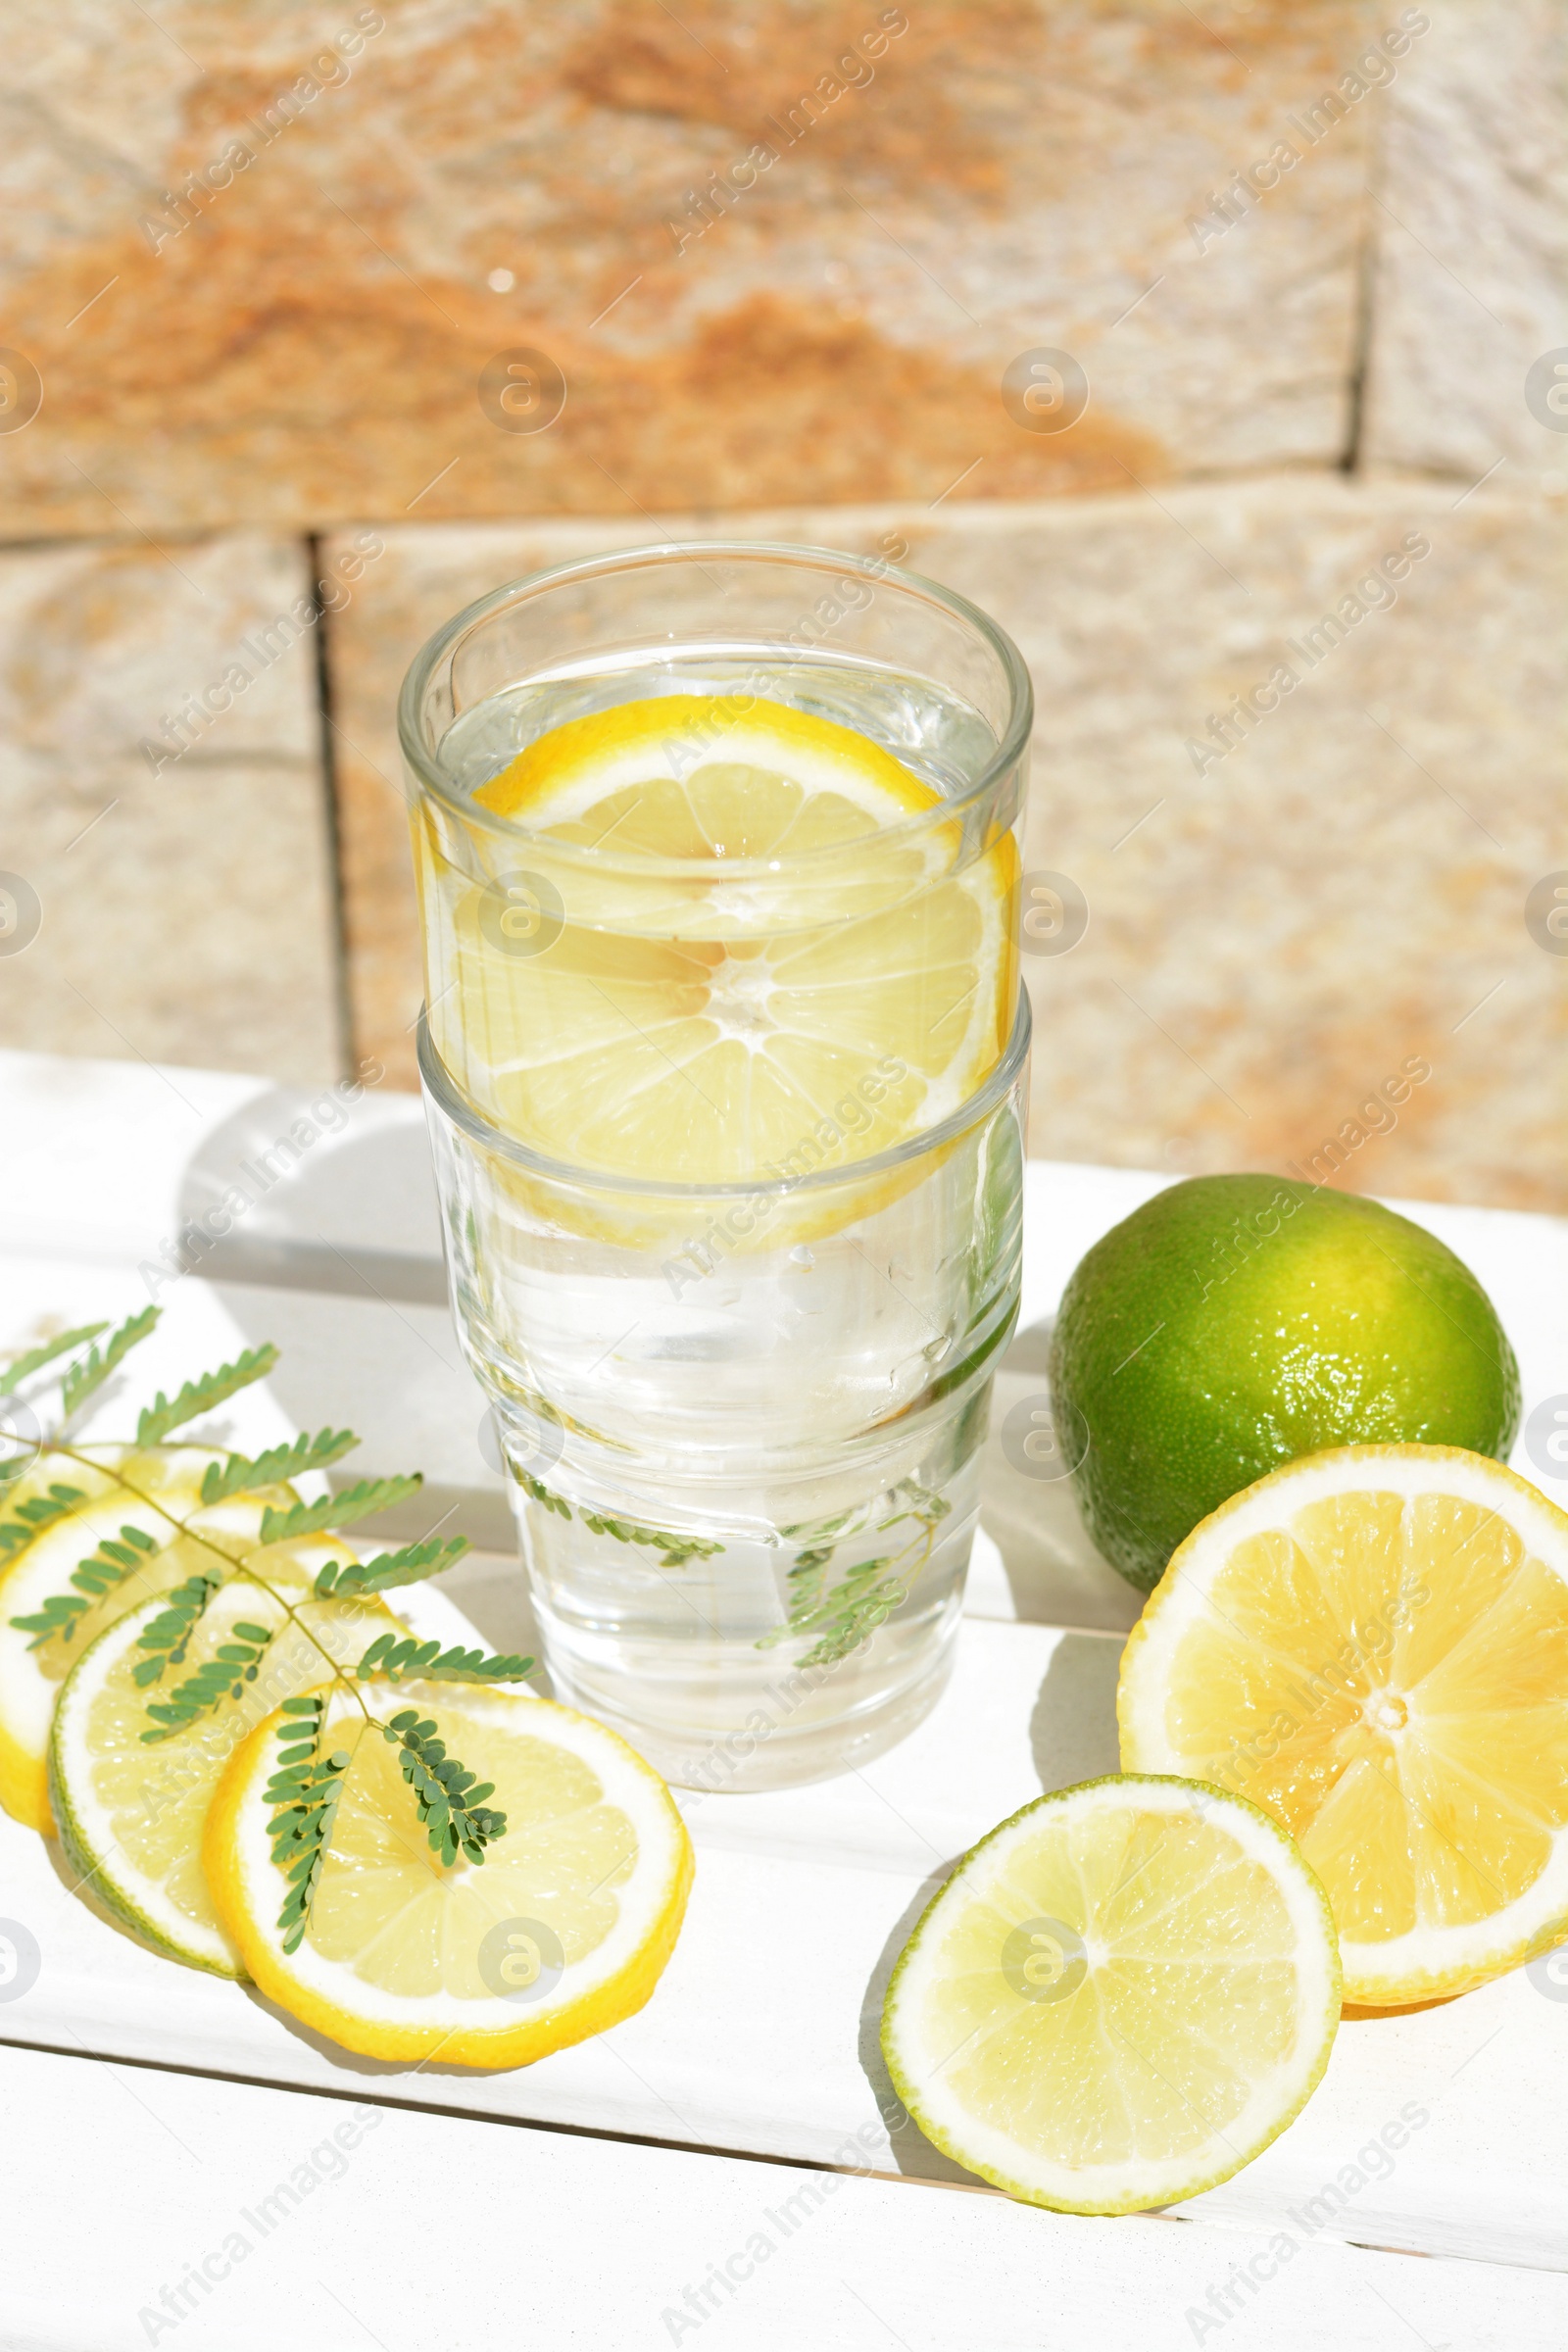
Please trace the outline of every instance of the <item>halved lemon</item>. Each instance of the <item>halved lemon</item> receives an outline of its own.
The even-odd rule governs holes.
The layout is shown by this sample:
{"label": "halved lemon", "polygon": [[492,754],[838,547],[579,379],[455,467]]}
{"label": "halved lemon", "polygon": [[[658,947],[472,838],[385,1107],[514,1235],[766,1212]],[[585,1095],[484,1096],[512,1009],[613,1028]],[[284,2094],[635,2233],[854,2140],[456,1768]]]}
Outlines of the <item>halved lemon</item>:
{"label": "halved lemon", "polygon": [[290,1886],[272,1852],[267,1786],[277,1766],[279,1718],[259,1727],[229,1764],[209,1818],[204,1849],[207,1875],[220,1915],[259,1987],[292,2015],[344,2046],[369,2056],[484,2066],[518,2066],[604,2030],[644,2006],[675,1944],[693,1873],[690,1840],[663,1782],[619,1738],[585,1716],[527,1695],[455,1685],[364,1685],[365,1708],[384,1725],[413,1708],[454,1758],[494,1788],[484,1802],[506,1814],[507,1827],[477,1865],[462,1857],[449,1869],[435,1855],[394,1746],[369,1725],[356,1697],[338,1689],[325,1710],[319,1747],[349,1759],[307,1933],[291,1954],[276,1921]]}
{"label": "halved lemon", "polygon": [[973,1095],[1005,1051],[1015,1012],[1018,858],[1010,833],[980,839],[963,819],[916,823],[942,808],[941,796],[888,752],[848,727],[771,701],[677,695],[626,703],[546,733],[475,795],[478,804],[517,824],[515,852],[486,835],[482,854],[493,869],[478,882],[447,858],[434,815],[416,830],[429,950],[431,1041],[460,1087],[510,1135],[558,1159],[605,1172],[683,1183],[760,1181],[866,1158],[940,1121]]}
{"label": "halved lemon", "polygon": [[[47,1836],[54,1832],[47,1791],[46,1752],[56,1698],[68,1671],[102,1628],[153,1593],[165,1592],[195,1573],[227,1574],[220,1552],[246,1555],[255,1550],[265,1507],[284,1508],[299,1498],[291,1487],[279,1485],[204,1509],[199,1498],[206,1466],[227,1456],[204,1446],[132,1447],[105,1445],[79,1448],[92,1462],[46,1453],[7,1494],[0,1522],[20,1523],[18,1505],[63,1488],[79,1497],[31,1541],[0,1578],[0,1803],[14,1818]],[[310,1580],[326,1560],[354,1557],[333,1538],[270,1548],[269,1574],[294,1586]],[[120,1560],[106,1554],[105,1589],[96,1594],[72,1585],[72,1576],[106,1541],[118,1547]],[[64,1598],[84,1603],[52,1635],[13,1621],[44,1615],[46,1601]],[[117,1566],[126,1570],[120,1582],[106,1582]],[[189,1535],[173,1522],[189,1522]]]}
{"label": "halved lemon", "polygon": [[1340,2015],[1340,1982],[1333,1928],[1324,1892],[1277,1823],[1250,1803],[1171,1779],[1120,1777],[1086,1784],[1035,1800],[971,1849],[925,1912],[894,1972],[884,2010],[882,2044],[897,2091],[929,2139],[969,2169],[1022,2200],[1074,2213],[1118,2215],[1172,2203],[1219,2183],[1259,2153],[1299,2111],[1324,2072]]}
{"label": "halved lemon", "polygon": [[[204,1822],[224,1767],[257,1722],[288,1696],[320,1681],[332,1661],[357,1661],[377,1634],[399,1623],[378,1599],[321,1600],[278,1583],[301,1622],[292,1622],[283,1604],[243,1576],[218,1591],[193,1628],[184,1657],[149,1686],[137,1685],[133,1669],[150,1654],[139,1638],[168,1605],[168,1590],[120,1616],[80,1654],[60,1690],[48,1751],[49,1794],[65,1857],[76,1874],[81,1890],[137,1937],[167,1955],[220,1976],[242,1976],[241,1956],[213,1904],[200,1860]],[[166,1739],[144,1740],[158,1719],[149,1713],[225,1646],[261,1650],[253,1680],[236,1665],[238,1692]],[[248,1640],[246,1628],[269,1635],[265,1646]],[[259,1564],[272,1562],[270,1551],[255,1555]]]}
{"label": "halved lemon", "polygon": [[1118,1699],[1122,1763],[1132,1770],[1182,1773],[1246,1793],[1288,1826],[1327,1890],[1337,1920],[1348,2002],[1385,2008],[1458,1993],[1549,1947],[1568,1935],[1568,1517],[1495,1460],[1458,1449],[1416,1446],[1352,1446],[1301,1459],[1256,1482],[1201,1523],[1175,1552],[1125,1649]]}

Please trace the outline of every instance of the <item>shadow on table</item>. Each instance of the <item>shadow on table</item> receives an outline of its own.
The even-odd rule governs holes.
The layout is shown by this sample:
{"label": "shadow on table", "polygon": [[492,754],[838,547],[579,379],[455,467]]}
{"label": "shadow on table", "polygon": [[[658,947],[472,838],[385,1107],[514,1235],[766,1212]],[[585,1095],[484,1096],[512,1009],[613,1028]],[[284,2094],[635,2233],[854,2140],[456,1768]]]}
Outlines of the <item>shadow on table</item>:
{"label": "shadow on table", "polygon": [[956,1856],[928,1876],[896,1922],[868,1981],[860,2012],[858,2054],[888,2134],[892,2159],[899,2172],[909,2177],[974,2186],[981,2185],[975,2176],[935,2147],[908,2115],[892,2082],[880,2044],[881,2018],[888,1984],[896,1965],[924,1909],[952,1875],[962,1856]]}
{"label": "shadow on table", "polygon": [[1022,1621],[1124,1632],[1136,1621],[1143,1599],[1100,1553],[1084,1527],[1071,1477],[1032,1472],[1018,1452],[1018,1419],[1027,1424],[1051,1413],[1049,1367],[1054,1320],[1047,1317],[1016,1332],[996,1373],[981,1477],[981,1520],[1002,1555],[1015,1616]]}
{"label": "shadow on table", "polygon": [[[515,2064],[491,2068],[440,2063],[435,2058],[383,2060],[359,2054],[312,2029],[276,2004],[253,1984],[245,1983],[239,1988],[250,2002],[285,2030],[288,2034],[327,2061],[335,2071],[387,2082],[406,2081],[414,2077],[442,2078],[470,2082],[518,2074]],[[315,2089],[328,2087],[313,2082],[308,2087]]]}
{"label": "shadow on table", "polygon": [[[1119,1770],[1114,1700],[1122,1642],[1102,1635],[1068,1632],[1056,1644],[1037,1696],[1030,1722],[1031,1752],[1044,1793]],[[976,2185],[976,2177],[935,2147],[907,2114],[893,2084],[880,2044],[881,2018],[889,1981],[908,1939],[927,1905],[952,1876],[961,1857],[956,1856],[928,1876],[892,1928],[866,1986],[860,2010],[858,2055],[890,2137],[892,2159],[901,2173],[929,2180]]]}
{"label": "shadow on table", "polygon": [[1029,1726],[1031,1750],[1043,1790],[1048,1792],[1114,1773],[1120,1770],[1115,1708],[1117,1681],[1123,1645],[1120,1640],[1102,1634],[1068,1632],[1057,1642],[1037,1696]]}

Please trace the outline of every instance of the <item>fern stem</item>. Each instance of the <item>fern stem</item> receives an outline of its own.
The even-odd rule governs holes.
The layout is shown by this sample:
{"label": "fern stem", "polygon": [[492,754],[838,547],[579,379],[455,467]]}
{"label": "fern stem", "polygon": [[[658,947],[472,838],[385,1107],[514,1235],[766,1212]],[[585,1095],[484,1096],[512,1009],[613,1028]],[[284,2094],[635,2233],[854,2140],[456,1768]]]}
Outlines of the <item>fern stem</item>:
{"label": "fern stem", "polygon": [[149,1507],[182,1535],[205,1547],[269,1595],[328,1664],[332,1681],[351,1691],[368,1726],[383,1730],[377,1718],[373,1717],[355,1684],[344,1675],[340,1664],[305,1622],[293,1605],[243,1558],[231,1552],[166,1506],[158,1497],[134,1485],[119,1468],[99,1463],[66,1444],[56,1441],[46,1448],[85,1467],[90,1467],[111,1478],[118,1487]]}

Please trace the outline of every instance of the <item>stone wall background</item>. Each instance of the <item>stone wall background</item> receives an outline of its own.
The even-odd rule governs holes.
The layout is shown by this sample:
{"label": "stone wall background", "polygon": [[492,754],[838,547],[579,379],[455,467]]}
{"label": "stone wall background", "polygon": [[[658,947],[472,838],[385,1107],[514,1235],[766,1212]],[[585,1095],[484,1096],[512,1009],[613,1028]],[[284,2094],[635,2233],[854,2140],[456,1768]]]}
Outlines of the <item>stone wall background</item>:
{"label": "stone wall background", "polygon": [[[858,547],[900,529],[915,564],[994,611],[1030,658],[1041,707],[1026,862],[1072,876],[1091,908],[1073,953],[1028,962],[1038,1023],[1032,1143],[1046,1154],[1192,1171],[1305,1160],[1407,1056],[1432,1066],[1394,1129],[1355,1145],[1339,1180],[1358,1190],[1563,1208],[1555,1026],[1568,960],[1544,919],[1561,848],[1562,519],[1568,496],[1565,244],[1564,21],[1553,0],[1010,0],[944,7],[630,0],[385,0],[381,7],[66,0],[47,15],[2,0],[11,69],[0,110],[0,866],[26,885],[0,942],[0,1043],[326,1077],[365,1053],[409,1085],[418,982],[391,706],[405,662],[436,621],[500,580],[577,552],[680,535],[768,534]],[[1199,772],[1188,745],[1409,533],[1430,551],[1245,741]],[[999,392],[1008,363],[1040,347],[1073,354],[1091,397],[1070,430],[1021,430]],[[561,371],[566,404],[548,431],[501,431],[476,391],[487,362],[526,346]],[[215,713],[236,660],[255,681]]]}

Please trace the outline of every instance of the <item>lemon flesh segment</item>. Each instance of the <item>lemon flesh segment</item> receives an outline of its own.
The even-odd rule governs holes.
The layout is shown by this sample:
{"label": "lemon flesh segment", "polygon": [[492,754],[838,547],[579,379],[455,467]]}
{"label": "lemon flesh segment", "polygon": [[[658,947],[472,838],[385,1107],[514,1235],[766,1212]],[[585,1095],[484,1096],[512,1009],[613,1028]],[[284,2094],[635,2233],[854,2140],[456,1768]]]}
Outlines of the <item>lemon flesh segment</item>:
{"label": "lemon flesh segment", "polygon": [[1023,2200],[1080,2214],[1121,2214],[1168,2204],[1217,2184],[1254,2157],[1298,2113],[1323,2074],[1339,2018],[1340,1984],[1333,1928],[1322,1889],[1279,1826],[1251,1804],[1168,1779],[1109,1778],[1039,1798],[966,1854],[919,1923],[890,1982],[881,2037],[896,2088],[927,2136],[970,2170]]}
{"label": "lemon flesh segment", "polygon": [[1125,1650],[1118,1696],[1121,1759],[1129,1770],[1182,1773],[1244,1793],[1287,1825],[1326,1888],[1337,1920],[1348,2002],[1385,2008],[1460,1992],[1549,1947],[1568,1934],[1568,1517],[1494,1459],[1452,1448],[1396,1446],[1337,1448],[1289,1465],[1247,1490],[1199,1526],[1173,1556]]}
{"label": "lemon flesh segment", "polygon": [[507,1828],[478,1866],[462,1857],[447,1869],[432,1851],[394,1749],[342,1692],[328,1705],[320,1746],[351,1757],[307,1933],[291,1955],[275,1923],[289,1885],[271,1856],[266,1785],[276,1765],[278,1718],[261,1726],[231,1761],[207,1824],[206,1873],[221,1917],[258,1986],[298,2020],[362,2055],[490,2067],[523,2064],[618,2023],[646,2003],[675,1944],[693,1873],[690,1841],[664,1783],[621,1740],[585,1716],[529,1695],[450,1685],[363,1685],[364,1701],[382,1725],[414,1706],[460,1762],[495,1788],[484,1803],[506,1814]]}
{"label": "lemon flesh segment", "polygon": [[[520,827],[516,847],[486,840],[489,881],[459,876],[427,830],[417,842],[431,960],[430,1020],[437,1052],[472,1101],[511,1134],[552,1157],[612,1173],[714,1184],[804,1171],[787,1163],[809,1145],[808,1166],[846,1164],[889,1149],[960,1107],[1004,1054],[1015,1010],[1018,858],[1010,833],[976,848],[960,820],[909,827],[942,798],[883,749],[839,724],[761,700],[739,721],[711,698],[674,696],[623,705],[542,736],[474,798]],[[509,935],[503,891],[513,870],[528,876],[527,939]],[[828,852],[808,873],[790,860]]]}
{"label": "lemon flesh segment", "polygon": [[[48,1755],[49,1792],[65,1857],[89,1897],[130,1933],[164,1954],[221,1976],[243,1976],[241,1957],[214,1906],[201,1862],[202,1836],[214,1792],[234,1750],[282,1698],[321,1683],[333,1660],[352,1665],[377,1635],[401,1624],[377,1599],[320,1600],[278,1584],[300,1622],[292,1622],[282,1601],[242,1577],[220,1590],[194,1627],[184,1659],[147,1687],[135,1683],[133,1668],[149,1655],[138,1637],[167,1604],[164,1594],[144,1602],[109,1626],[79,1657],[60,1691]],[[254,1681],[186,1727],[149,1743],[142,1737],[158,1723],[148,1712],[228,1642],[241,1623],[270,1633]],[[257,1553],[264,1572],[271,1554]],[[340,1544],[331,1556],[350,1556]]]}
{"label": "lemon flesh segment", "polygon": [[[57,1487],[74,1489],[81,1498],[40,1532],[0,1575],[0,1802],[13,1817],[47,1836],[55,1830],[47,1794],[47,1747],[56,1699],[68,1672],[99,1631],[140,1601],[196,1574],[227,1575],[223,1553],[244,1557],[257,1550],[263,1513],[269,1505],[283,1509],[299,1498],[291,1487],[276,1485],[204,1509],[199,1495],[206,1467],[227,1455],[198,1446],[147,1448],[88,1446],[93,1465],[48,1453],[7,1494],[0,1524],[21,1524],[17,1506]],[[73,1574],[104,1540],[122,1544],[127,1526],[154,1544],[141,1565],[96,1597],[72,1585]],[[343,1546],[328,1540],[269,1550],[269,1577],[297,1586],[328,1558],[350,1558]],[[12,1620],[40,1614],[49,1598],[70,1595],[87,1602],[65,1630],[44,1639]]]}

